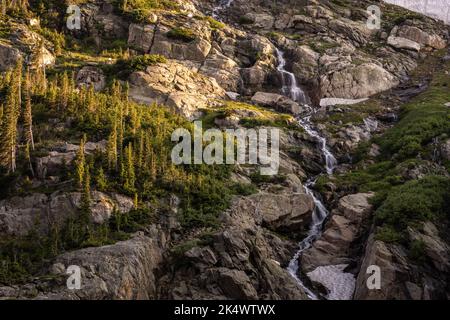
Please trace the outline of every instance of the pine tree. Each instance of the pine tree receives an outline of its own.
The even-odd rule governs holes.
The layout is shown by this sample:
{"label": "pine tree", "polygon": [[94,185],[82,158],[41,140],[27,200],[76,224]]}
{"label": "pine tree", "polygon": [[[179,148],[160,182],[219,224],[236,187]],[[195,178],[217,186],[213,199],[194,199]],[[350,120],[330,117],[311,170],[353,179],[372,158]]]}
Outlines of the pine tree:
{"label": "pine tree", "polygon": [[123,168],[122,172],[124,180],[124,188],[125,190],[130,192],[134,190],[135,188],[135,179],[136,181],[135,173],[133,157],[133,150],[132,143],[130,143],[125,149],[125,159],[124,163],[122,167]]}
{"label": "pine tree", "polygon": [[80,142],[80,145],[77,153],[76,162],[76,180],[78,184],[78,185],[81,189],[85,183],[84,179],[86,174],[85,170],[86,166],[85,153],[85,137],[83,137]]}
{"label": "pine tree", "polygon": [[96,178],[96,182],[97,188],[101,191],[106,191],[108,183],[106,177],[104,173],[103,167],[100,167],[100,168],[98,171]]}
{"label": "pine tree", "polygon": [[32,116],[31,90],[30,77],[29,69],[27,70],[25,78],[25,85],[24,83],[25,91],[25,108],[23,114],[24,129],[25,141],[28,146],[34,151],[35,149],[33,133]]}
{"label": "pine tree", "polygon": [[115,119],[113,121],[113,127],[108,139],[107,154],[108,162],[108,166],[110,171],[117,171],[117,164],[118,166],[117,160],[118,156],[117,147],[117,123]]}
{"label": "pine tree", "polygon": [[19,59],[13,72],[7,90],[6,103],[4,107],[1,131],[0,148],[0,165],[6,168],[8,172],[16,172],[17,144],[17,125],[21,107],[21,93],[22,71],[22,59]]}

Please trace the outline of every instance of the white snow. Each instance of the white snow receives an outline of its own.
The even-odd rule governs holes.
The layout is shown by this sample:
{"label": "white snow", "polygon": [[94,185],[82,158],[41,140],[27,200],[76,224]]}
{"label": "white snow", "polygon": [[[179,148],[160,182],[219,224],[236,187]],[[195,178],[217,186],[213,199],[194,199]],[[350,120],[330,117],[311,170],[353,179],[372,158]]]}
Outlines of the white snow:
{"label": "white snow", "polygon": [[334,98],[322,98],[320,102],[320,106],[323,107],[338,105],[351,105],[360,103],[368,100],[368,98],[356,99],[335,98]]}
{"label": "white snow", "polygon": [[328,291],[327,300],[351,300],[355,289],[355,285],[356,281],[353,274],[349,273],[345,273],[344,270],[348,266],[345,264],[340,265],[321,266],[310,272],[306,275],[313,281],[322,284]]}

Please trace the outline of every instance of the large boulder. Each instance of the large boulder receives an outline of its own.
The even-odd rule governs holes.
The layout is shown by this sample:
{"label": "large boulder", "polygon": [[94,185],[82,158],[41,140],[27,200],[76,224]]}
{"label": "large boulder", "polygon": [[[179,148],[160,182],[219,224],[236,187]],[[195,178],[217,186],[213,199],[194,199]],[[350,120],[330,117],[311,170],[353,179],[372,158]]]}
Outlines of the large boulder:
{"label": "large boulder", "polygon": [[411,50],[419,52],[421,50],[421,46],[420,44],[416,42],[402,37],[398,37],[390,36],[387,41],[388,44],[397,49],[402,49]]}
{"label": "large boulder", "polygon": [[271,14],[259,13],[248,13],[244,15],[245,19],[252,22],[252,26],[259,29],[265,30],[269,30],[273,27],[275,20],[274,16],[270,15]]}
{"label": "large boulder", "polygon": [[435,49],[444,49],[447,45],[446,41],[437,34],[430,34],[415,26],[403,25],[399,27],[395,27],[391,32],[391,35],[407,39],[417,43],[422,46],[426,46],[431,47]]}
{"label": "large boulder", "polygon": [[302,110],[299,104],[285,96],[273,93],[263,92],[256,92],[250,100],[254,103],[264,107],[270,107],[282,112],[288,113],[296,115],[300,114]]}
{"label": "large boulder", "polygon": [[[57,175],[68,166],[72,164],[76,157],[76,154],[80,146],[72,144],[66,143],[56,151],[51,151],[48,155],[43,157],[39,157],[35,159],[36,167],[36,172],[39,179],[44,179],[48,176],[52,176]],[[103,140],[98,142],[87,142],[85,145],[85,152],[88,154],[92,154],[96,152],[106,152],[107,140]]]}
{"label": "large boulder", "polygon": [[149,25],[133,24],[135,23],[129,25],[128,45],[133,48],[141,51],[145,53],[149,52],[153,41],[156,25]]}
{"label": "large boulder", "polygon": [[215,78],[220,85],[226,90],[232,91],[236,92],[240,90],[242,83],[239,66],[237,62],[214,49],[213,49],[204,62],[199,71],[204,74],[210,77]]}
{"label": "large boulder", "polygon": [[109,1],[94,2],[89,2],[80,6],[81,12],[81,30],[71,30],[72,33],[77,36],[88,35],[93,39],[98,46],[111,41],[111,40],[126,39],[127,35],[128,35],[129,23],[125,18],[115,14],[113,5]]}
{"label": "large boulder", "polygon": [[201,36],[196,36],[193,40],[188,42],[181,40],[176,40],[168,38],[167,35],[170,31],[170,29],[161,25],[154,35],[153,44],[150,49],[150,54],[159,54],[171,59],[192,61],[198,63],[202,63],[208,55],[212,47],[210,42],[205,38]]}
{"label": "large boulder", "polygon": [[378,93],[388,90],[398,85],[399,81],[394,75],[387,71],[382,67],[373,63],[365,63],[357,66],[351,66],[342,70],[332,72],[331,74],[321,76],[321,83],[322,97],[329,97],[353,99],[366,98]]}
{"label": "large boulder", "polygon": [[[419,251],[414,255],[403,245],[396,243],[386,243],[377,239],[375,232],[370,236],[366,246],[365,252],[357,279],[355,299],[362,300],[425,300],[448,299],[448,280],[441,275],[448,274],[450,267],[449,259],[450,253],[450,248],[441,237],[435,225],[430,222],[424,222],[416,228],[410,227],[406,230],[411,244],[419,244]],[[379,289],[374,290],[368,289],[367,282],[371,275],[368,271],[369,266],[379,266],[381,274],[381,284]]]}
{"label": "large boulder", "polygon": [[306,228],[312,220],[312,215],[314,208],[314,202],[311,196],[304,193],[278,195],[262,193],[254,197],[258,199],[259,213],[261,214],[264,225],[273,230],[288,231],[298,231]]}

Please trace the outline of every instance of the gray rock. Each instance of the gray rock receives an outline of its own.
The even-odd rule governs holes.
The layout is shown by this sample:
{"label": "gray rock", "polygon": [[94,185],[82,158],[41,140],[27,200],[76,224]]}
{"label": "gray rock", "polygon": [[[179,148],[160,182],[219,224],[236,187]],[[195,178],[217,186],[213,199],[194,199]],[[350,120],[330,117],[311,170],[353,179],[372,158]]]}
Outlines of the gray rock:
{"label": "gray rock", "polygon": [[333,72],[328,75],[323,75],[321,79],[322,97],[329,97],[349,99],[357,99],[369,97],[373,95],[390,89],[396,86],[399,82],[397,78],[389,72],[378,65],[371,63],[365,63],[360,65],[342,69],[342,70]]}
{"label": "gray rock", "polygon": [[161,63],[148,67],[146,72],[134,72],[130,77],[130,97],[137,102],[148,104],[157,103],[166,105],[173,109],[178,113],[191,120],[198,118],[201,114],[199,109],[206,108],[214,104],[216,99],[225,97],[225,92],[217,83],[215,79],[199,74],[183,65],[171,60],[166,63]]}
{"label": "gray rock", "polygon": [[106,84],[106,77],[101,69],[93,66],[85,66],[79,70],[76,77],[76,80],[78,87],[84,87],[88,88],[93,87],[95,91],[99,91],[103,90]]}
{"label": "gray rock", "polygon": [[[50,226],[63,226],[66,220],[79,214],[78,210],[81,205],[81,193],[77,192],[66,193],[56,192],[49,196],[37,193],[24,197],[15,197],[0,201],[0,234],[16,236],[23,235],[34,229],[42,234],[48,232]],[[134,207],[134,203],[132,199],[119,194],[108,195],[101,192],[91,191],[91,218],[94,223],[102,224],[106,222],[115,210],[123,213],[127,213]]]}
{"label": "gray rock", "polygon": [[0,43],[0,71],[6,71],[14,67],[22,55],[22,53],[16,48],[8,44],[4,43]]}
{"label": "gray rock", "polygon": [[131,23],[129,27],[128,45],[133,48],[138,49],[146,53],[149,52],[151,45],[153,41],[155,29],[155,25],[143,25]]}
{"label": "gray rock", "polygon": [[421,45],[418,43],[414,41],[405,38],[399,37],[390,36],[387,40],[387,43],[393,47],[397,49],[402,49],[411,50],[419,52],[421,49]]}
{"label": "gray rock", "polygon": [[300,114],[303,111],[299,104],[292,100],[282,95],[277,94],[273,93],[261,92],[257,92],[251,99],[252,102],[261,106],[270,107],[282,112],[284,112],[296,115]]}

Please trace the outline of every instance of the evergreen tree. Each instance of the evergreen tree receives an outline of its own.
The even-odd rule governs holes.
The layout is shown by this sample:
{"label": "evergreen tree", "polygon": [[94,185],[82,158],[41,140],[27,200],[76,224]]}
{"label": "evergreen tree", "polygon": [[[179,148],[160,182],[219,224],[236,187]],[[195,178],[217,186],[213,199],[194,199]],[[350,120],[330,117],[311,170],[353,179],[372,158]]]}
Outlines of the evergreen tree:
{"label": "evergreen tree", "polygon": [[97,189],[101,191],[106,191],[108,183],[106,177],[104,173],[103,167],[99,167],[101,168],[99,169],[96,177],[96,181]]}
{"label": "evergreen tree", "polygon": [[118,156],[117,147],[117,123],[115,119],[113,121],[113,127],[108,139],[107,153],[108,165],[110,171],[117,171],[117,160]]}
{"label": "evergreen tree", "polygon": [[19,59],[13,72],[9,83],[7,89],[6,103],[4,107],[1,131],[0,148],[0,165],[6,168],[8,172],[16,172],[17,144],[17,125],[21,107],[21,99],[22,65],[22,59]]}
{"label": "evergreen tree", "polygon": [[31,93],[30,74],[28,69],[25,78],[25,108],[23,114],[24,129],[25,141],[28,146],[34,151],[35,147],[34,143],[32,119],[32,110]]}
{"label": "evergreen tree", "polygon": [[132,143],[130,143],[125,149],[125,159],[124,163],[122,167],[123,168],[122,172],[124,181],[124,189],[129,192],[131,192],[135,190],[135,182],[136,178],[135,173],[133,157],[133,150]]}
{"label": "evergreen tree", "polygon": [[76,162],[76,180],[78,184],[78,185],[81,189],[83,186],[84,181],[86,173],[85,170],[86,166],[85,153],[85,137],[83,137],[80,142],[80,145],[77,153]]}

